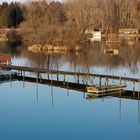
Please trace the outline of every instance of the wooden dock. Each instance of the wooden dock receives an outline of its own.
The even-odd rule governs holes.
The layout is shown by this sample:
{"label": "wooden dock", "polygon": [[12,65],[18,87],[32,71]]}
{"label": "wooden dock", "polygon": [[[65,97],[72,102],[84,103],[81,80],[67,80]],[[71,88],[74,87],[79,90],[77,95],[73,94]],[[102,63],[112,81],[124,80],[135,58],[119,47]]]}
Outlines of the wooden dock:
{"label": "wooden dock", "polygon": [[25,72],[23,73],[28,72],[35,73],[39,75],[40,74],[51,74],[60,75],[64,75],[64,77],[67,76],[77,76],[79,78],[81,76],[92,77],[96,77],[100,78],[100,80],[103,78],[109,79],[120,80],[128,81],[133,82],[140,82],[140,79],[136,78],[127,77],[123,76],[105,75],[101,74],[89,73],[76,72],[64,71],[56,70],[52,70],[41,68],[26,67],[22,66],[6,65],[0,64],[0,69],[4,69],[15,70],[21,73],[21,77],[22,76],[22,72]]}
{"label": "wooden dock", "polygon": [[2,71],[4,70],[0,71],[0,81],[8,80],[12,79],[17,78],[17,72],[9,71]]}

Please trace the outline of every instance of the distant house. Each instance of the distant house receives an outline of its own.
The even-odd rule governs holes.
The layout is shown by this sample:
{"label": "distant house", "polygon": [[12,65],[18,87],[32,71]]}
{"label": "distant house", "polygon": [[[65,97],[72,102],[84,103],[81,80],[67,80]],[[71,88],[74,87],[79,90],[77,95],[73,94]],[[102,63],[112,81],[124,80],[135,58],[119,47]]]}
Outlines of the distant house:
{"label": "distant house", "polygon": [[119,31],[119,36],[131,36],[135,37],[139,36],[140,32],[140,29],[136,28],[120,28]]}
{"label": "distant house", "polygon": [[0,64],[8,64],[6,65],[11,64],[11,56],[8,54],[0,54]]}
{"label": "distant house", "polygon": [[89,27],[85,29],[85,34],[87,35],[87,39],[91,41],[101,41],[101,31],[97,29],[94,29],[93,27]]}

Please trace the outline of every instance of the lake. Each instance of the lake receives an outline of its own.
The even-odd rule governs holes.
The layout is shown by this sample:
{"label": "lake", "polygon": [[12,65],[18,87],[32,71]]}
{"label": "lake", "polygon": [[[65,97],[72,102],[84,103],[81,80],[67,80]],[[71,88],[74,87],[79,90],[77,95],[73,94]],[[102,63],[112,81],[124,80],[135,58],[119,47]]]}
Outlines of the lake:
{"label": "lake", "polygon": [[[140,101],[136,99],[123,98],[112,96],[107,96],[102,98],[86,99],[87,93],[53,86],[36,83],[19,81],[15,80],[15,81],[0,82],[0,140],[79,140],[101,140],[105,139],[122,140],[140,140]],[[85,46],[84,52],[76,53],[55,54],[47,53],[36,53],[28,52],[26,47],[18,46],[1,43],[0,46],[0,53],[5,54],[10,54],[12,58],[12,64],[15,65],[44,68],[47,68],[57,70],[62,70],[76,72],[88,72],[98,74],[105,74],[121,76],[126,76],[135,78],[139,78],[140,72],[140,46],[138,41],[134,46],[120,46],[120,54],[116,56],[112,55],[106,55],[102,52],[105,47],[104,44],[96,43],[89,47]],[[127,82],[127,88],[128,90],[133,88],[133,83]],[[67,80],[71,81],[75,81],[74,77],[67,77]],[[140,83],[137,83],[135,88],[140,91]],[[98,79],[94,79],[94,83],[98,84]],[[34,76],[34,74],[28,73],[28,75]],[[111,80],[110,83],[117,82]]]}

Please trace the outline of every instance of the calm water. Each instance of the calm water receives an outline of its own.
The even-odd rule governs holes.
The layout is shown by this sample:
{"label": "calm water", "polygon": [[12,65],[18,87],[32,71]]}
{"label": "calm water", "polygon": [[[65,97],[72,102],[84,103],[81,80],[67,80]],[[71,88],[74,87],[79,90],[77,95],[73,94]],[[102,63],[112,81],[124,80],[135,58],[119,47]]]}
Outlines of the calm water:
{"label": "calm water", "polygon": [[[101,140],[105,139],[124,140],[140,140],[140,102],[137,100],[128,99],[113,97],[106,97],[98,99],[93,99],[89,100],[85,98],[86,94],[77,91],[64,89],[57,87],[26,82],[13,81],[13,82],[0,83],[0,140],[79,140]],[[56,54],[58,55],[50,54],[36,54],[28,52],[25,48],[0,44],[0,53],[9,53],[12,57],[12,63],[16,65],[20,65],[46,68],[72,71],[111,74],[123,76],[125,75],[138,78],[140,74],[140,54],[139,56],[140,47],[137,43],[135,46],[120,48],[123,51],[117,56],[104,55],[102,50],[104,46],[100,44],[94,44],[94,46],[90,47],[85,51],[79,54],[74,53],[72,54]],[[127,89],[131,88],[131,84],[127,83]],[[138,84],[136,89],[140,89],[139,84]],[[47,64],[49,59],[49,65]]]}

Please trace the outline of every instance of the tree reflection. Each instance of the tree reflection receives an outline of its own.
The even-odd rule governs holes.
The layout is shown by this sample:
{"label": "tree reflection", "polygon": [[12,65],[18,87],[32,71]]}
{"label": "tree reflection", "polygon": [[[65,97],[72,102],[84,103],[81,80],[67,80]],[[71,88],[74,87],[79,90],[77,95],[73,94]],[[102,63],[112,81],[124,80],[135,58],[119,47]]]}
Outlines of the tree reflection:
{"label": "tree reflection", "polygon": [[120,68],[124,68],[129,69],[132,73],[136,73],[140,69],[138,69],[140,61],[140,57],[139,53],[140,51],[140,47],[139,42],[136,42],[134,46],[129,46],[125,44],[123,46],[119,46],[118,48],[120,52],[119,55],[115,56],[107,54],[104,54],[103,49],[107,46],[104,44],[93,44],[89,46],[83,46],[83,50],[79,53],[75,52],[76,53],[72,52],[58,54],[50,53],[46,52],[46,53],[41,52],[39,53],[34,53],[28,52],[27,48],[25,47],[12,47],[7,44],[0,43],[0,52],[3,53],[10,53],[12,57],[21,57],[27,60],[27,64],[28,66],[45,68],[56,69],[56,70],[60,69],[66,65],[68,65],[70,69],[75,71],[82,72],[90,72],[90,69],[94,67],[103,67],[110,70]]}

